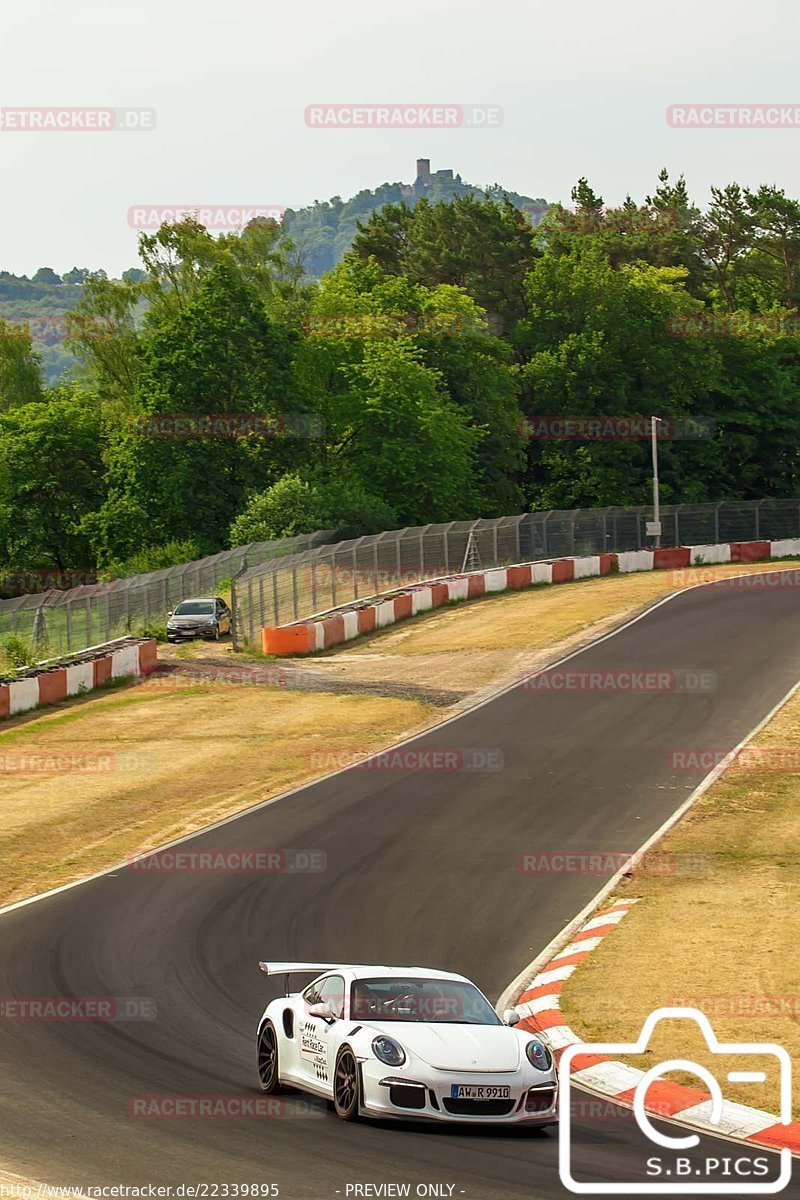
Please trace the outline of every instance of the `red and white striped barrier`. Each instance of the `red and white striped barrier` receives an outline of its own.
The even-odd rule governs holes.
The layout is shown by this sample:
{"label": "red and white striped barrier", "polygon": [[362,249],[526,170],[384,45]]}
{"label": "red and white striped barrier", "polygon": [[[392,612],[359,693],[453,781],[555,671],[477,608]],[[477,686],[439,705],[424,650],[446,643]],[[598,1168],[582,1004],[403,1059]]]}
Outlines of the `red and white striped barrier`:
{"label": "red and white striped barrier", "polygon": [[[568,944],[547,963],[520,995],[515,1008],[522,1018],[518,1027],[541,1034],[550,1045],[558,1062],[567,1047],[582,1045],[567,1023],[560,1006],[560,995],[566,981],[617,926],[635,904],[636,900],[622,900],[603,909],[584,924]],[[787,1148],[800,1156],[800,1122],[784,1124],[773,1114],[725,1099],[720,1122],[711,1122],[711,1093],[665,1080],[657,1080],[648,1086],[644,1109],[652,1116],[673,1118],[704,1133],[721,1134],[772,1149]],[[571,1064],[570,1080],[606,1097],[624,1108],[632,1108],[636,1089],[645,1072],[613,1059],[609,1055],[590,1053],[576,1055]]]}
{"label": "red and white striped barrier", "polygon": [[800,538],[773,542],[765,541],[687,546],[550,560],[489,569],[425,581],[399,592],[374,597],[366,603],[352,603],[334,610],[318,619],[262,629],[262,648],[265,653],[281,656],[300,655],[327,649],[452,601],[472,599],[492,593],[608,575],[614,571],[625,573],[728,563],[748,563],[800,554]]}
{"label": "red and white striped barrier", "polygon": [[126,643],[90,659],[75,663],[56,664],[45,670],[30,673],[12,681],[0,683],[0,720],[91,691],[117,678],[136,677],[150,674],[157,667],[157,650],[155,638]]}

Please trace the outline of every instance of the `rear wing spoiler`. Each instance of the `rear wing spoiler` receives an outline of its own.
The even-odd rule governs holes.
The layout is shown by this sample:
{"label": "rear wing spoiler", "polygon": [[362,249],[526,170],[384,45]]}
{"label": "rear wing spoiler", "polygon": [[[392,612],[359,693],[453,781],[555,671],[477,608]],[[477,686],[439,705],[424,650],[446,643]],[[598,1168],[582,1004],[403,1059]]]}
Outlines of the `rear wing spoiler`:
{"label": "rear wing spoiler", "polygon": [[282,975],[284,979],[284,994],[289,996],[289,976],[294,973],[310,973],[318,976],[329,970],[337,970],[346,969],[345,965],[333,963],[285,962],[259,961],[259,968],[266,976]]}
{"label": "rear wing spoiler", "polygon": [[266,975],[284,975],[292,973],[314,972],[321,973],[333,969],[342,969],[344,965],[335,963],[287,962],[259,961],[259,969]]}

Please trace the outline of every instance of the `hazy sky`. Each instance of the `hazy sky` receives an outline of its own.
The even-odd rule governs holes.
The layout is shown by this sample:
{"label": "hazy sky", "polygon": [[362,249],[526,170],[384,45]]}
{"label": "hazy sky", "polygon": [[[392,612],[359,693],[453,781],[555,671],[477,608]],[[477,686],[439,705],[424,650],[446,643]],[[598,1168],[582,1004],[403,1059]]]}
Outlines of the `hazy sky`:
{"label": "hazy sky", "polygon": [[[774,182],[800,195],[800,129],[671,129],[665,112],[672,103],[800,105],[796,0],[668,0],[571,0],[372,0],[225,0],[0,0],[3,50],[0,107],[71,106],[154,108],[158,124],[152,132],[0,132],[0,210],[5,231],[0,268],[30,274],[40,265],[103,267],[114,275],[136,262],[136,235],[127,222],[131,205],[207,204],[299,206],[394,180],[412,181],[416,157],[429,157],[433,168],[451,167],[475,185],[495,181],[524,194],[568,201],[573,181],[584,174],[609,203],[645,197],[662,166],[686,174],[694,199],[705,205],[710,184]],[[303,115],[308,104],[385,103],[499,104],[505,113],[502,125],[489,129],[310,129]]]}

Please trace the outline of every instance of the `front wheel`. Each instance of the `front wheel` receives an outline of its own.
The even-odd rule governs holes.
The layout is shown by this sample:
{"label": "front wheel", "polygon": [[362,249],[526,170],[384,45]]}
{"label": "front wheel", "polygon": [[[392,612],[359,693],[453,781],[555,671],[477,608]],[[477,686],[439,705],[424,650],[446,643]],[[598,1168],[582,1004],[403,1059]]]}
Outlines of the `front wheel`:
{"label": "front wheel", "polygon": [[258,1069],[259,1083],[263,1093],[272,1094],[278,1091],[280,1085],[279,1074],[279,1060],[277,1036],[274,1026],[271,1021],[266,1021],[260,1032],[258,1042]]}
{"label": "front wheel", "polygon": [[357,1119],[359,1112],[359,1084],[358,1069],[355,1057],[351,1049],[345,1045],[340,1052],[337,1058],[334,1079],[333,1097],[336,1114],[341,1119],[347,1121],[353,1121]]}

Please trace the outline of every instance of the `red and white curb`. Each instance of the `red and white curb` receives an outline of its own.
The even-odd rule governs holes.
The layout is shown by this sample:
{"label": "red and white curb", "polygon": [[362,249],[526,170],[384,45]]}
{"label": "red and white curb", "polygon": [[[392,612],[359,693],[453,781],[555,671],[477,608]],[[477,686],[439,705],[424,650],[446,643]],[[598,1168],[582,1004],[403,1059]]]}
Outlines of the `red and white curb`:
{"label": "red and white curb", "polygon": [[475,599],[488,594],[522,589],[543,584],[558,584],[611,574],[670,569],[676,571],[704,565],[745,564],[800,554],[800,539],[685,546],[604,554],[524,563],[431,579],[372,597],[366,602],[350,602],[315,618],[287,625],[264,627],[261,631],[263,653],[280,656],[295,656],[327,649],[453,601]]}
{"label": "red and white curb", "polygon": [[86,660],[72,663],[54,664],[46,669],[0,685],[0,720],[92,691],[116,678],[137,677],[150,674],[157,668],[157,651],[155,638],[130,642]]}
{"label": "red and white curb", "polygon": [[[558,1063],[567,1047],[582,1044],[567,1023],[560,1006],[560,995],[566,981],[626,916],[637,900],[632,899],[617,902],[597,913],[582,925],[570,942],[553,957],[525,988],[514,1007],[521,1017],[519,1027],[542,1035],[551,1047]],[[657,1080],[648,1087],[645,1111],[655,1118],[668,1118],[708,1134],[722,1135],[775,1150],[786,1148],[800,1157],[800,1122],[785,1124],[777,1120],[774,1114],[725,1100],[720,1122],[711,1123],[711,1093],[665,1080]],[[571,1081],[591,1092],[599,1094],[626,1108],[632,1108],[636,1089],[645,1072],[613,1059],[607,1054],[576,1054],[571,1065]]]}

